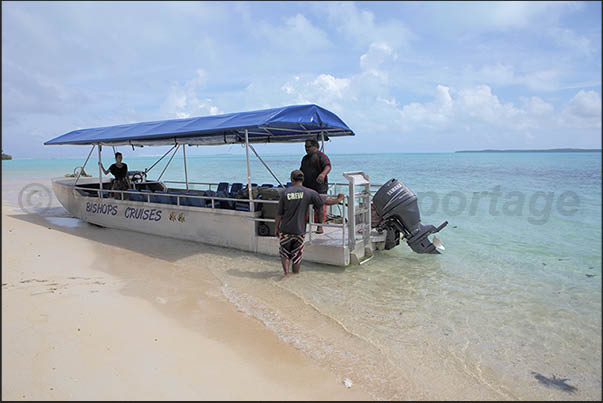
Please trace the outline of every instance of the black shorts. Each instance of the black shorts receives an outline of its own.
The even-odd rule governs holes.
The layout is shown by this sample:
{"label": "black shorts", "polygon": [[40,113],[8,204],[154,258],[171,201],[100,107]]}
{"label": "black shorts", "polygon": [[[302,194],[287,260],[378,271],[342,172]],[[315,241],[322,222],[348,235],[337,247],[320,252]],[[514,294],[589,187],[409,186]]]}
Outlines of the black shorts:
{"label": "black shorts", "polygon": [[279,248],[280,256],[289,260],[291,260],[294,265],[300,263],[302,259],[303,248],[304,244],[304,235],[285,234],[281,233],[279,240],[280,247]]}

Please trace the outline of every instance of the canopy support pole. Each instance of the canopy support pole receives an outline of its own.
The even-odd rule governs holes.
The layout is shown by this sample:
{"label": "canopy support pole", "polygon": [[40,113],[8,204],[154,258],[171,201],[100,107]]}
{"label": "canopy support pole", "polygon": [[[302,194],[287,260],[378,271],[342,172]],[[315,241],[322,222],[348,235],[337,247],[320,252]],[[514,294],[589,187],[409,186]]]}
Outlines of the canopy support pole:
{"label": "canopy support pole", "polygon": [[84,170],[85,167],[95,147],[95,145],[93,145],[90,151],[86,160],[77,176],[75,181],[74,186],[76,186],[80,177],[80,176]]}
{"label": "canopy support pole", "polygon": [[163,175],[173,159],[177,152],[180,145],[177,145],[175,150],[174,151],[174,152],[167,163],[159,177],[158,176],[157,181],[159,181]]}
{"label": "canopy support pole", "polygon": [[145,169],[145,174],[146,174],[154,167],[169,153],[177,146],[175,145],[170,149],[158,160],[149,168]]}
{"label": "canopy support pole", "polygon": [[259,155],[251,144],[249,146],[256,156],[274,178],[281,186],[283,185],[281,182],[269,167],[263,160]]}
{"label": "canopy support pole", "polygon": [[322,140],[321,152],[324,152],[325,143],[324,140],[324,132],[321,132],[321,142]]}
{"label": "canopy support pole", "polygon": [[186,144],[183,144],[183,151],[184,169],[185,177],[186,189],[187,193],[189,190],[188,177],[187,173],[186,154]]}
{"label": "canopy support pole", "polygon": [[103,196],[102,177],[101,157],[101,155],[102,147],[100,143],[98,145],[98,159],[99,165],[98,163],[99,177],[99,196],[102,200]]}
{"label": "canopy support pole", "polygon": [[245,134],[246,156],[246,161],[248,177],[248,193],[249,199],[250,205],[249,203],[250,212],[254,212],[254,208],[253,197],[251,182],[251,174],[249,158],[249,148],[248,129],[245,129]]}

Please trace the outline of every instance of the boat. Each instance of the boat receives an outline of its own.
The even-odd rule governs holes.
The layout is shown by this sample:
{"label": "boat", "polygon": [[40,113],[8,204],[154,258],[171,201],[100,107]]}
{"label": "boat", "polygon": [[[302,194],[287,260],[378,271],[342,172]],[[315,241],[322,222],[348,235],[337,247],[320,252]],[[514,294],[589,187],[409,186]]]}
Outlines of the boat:
{"label": "boat", "polygon": [[[87,157],[75,178],[52,178],[53,190],[58,200],[74,217],[99,226],[144,233],[276,256],[278,252],[278,241],[274,234],[274,221],[280,190],[286,187],[252,146],[258,143],[282,143],[303,142],[311,137],[320,141],[322,150],[330,139],[356,135],[337,115],[321,107],[311,104],[209,116],[148,122],[75,130],[48,141],[44,145],[69,145],[92,146]],[[404,238],[413,250],[420,253],[437,253],[444,248],[439,241],[432,242],[428,236],[439,231],[446,223],[437,228],[421,225],[415,194],[402,183],[394,179],[383,185],[372,184],[364,171],[343,172],[344,181],[329,184],[329,194],[345,193],[342,205],[329,207],[329,220],[321,225],[325,230],[321,235],[314,232],[313,208],[309,209],[309,220],[304,248],[304,260],[338,266],[364,263],[371,259],[377,251],[397,246]],[[186,151],[190,146],[212,146],[226,144],[245,144],[248,180],[238,183],[190,181],[188,177]],[[172,146],[154,164],[144,170],[128,172],[132,186],[126,191],[111,190],[111,180],[103,177],[100,164],[98,178],[85,178],[81,176],[95,149],[101,162],[103,147],[131,146],[134,151],[138,146]],[[276,183],[259,185],[253,182],[250,166],[250,152],[254,154],[273,177]],[[161,180],[164,173],[181,148],[184,165],[184,181]],[[151,170],[169,154],[168,160],[162,172],[154,179],[148,179]]]}

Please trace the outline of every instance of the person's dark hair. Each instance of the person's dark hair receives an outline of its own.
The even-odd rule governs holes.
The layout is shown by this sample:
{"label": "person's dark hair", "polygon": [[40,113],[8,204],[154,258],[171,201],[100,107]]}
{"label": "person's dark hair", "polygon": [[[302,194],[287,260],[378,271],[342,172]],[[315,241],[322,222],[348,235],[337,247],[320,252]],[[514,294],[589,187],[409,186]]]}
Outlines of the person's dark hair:
{"label": "person's dark hair", "polygon": [[310,138],[306,140],[305,143],[309,143],[310,145],[318,148],[319,146],[319,142],[314,138]]}
{"label": "person's dark hair", "polygon": [[300,170],[295,170],[291,172],[291,181],[294,182],[302,181],[303,183],[304,177],[304,173]]}
{"label": "person's dark hair", "polygon": [[117,156],[122,156],[123,158],[122,153],[118,152],[115,153],[115,158],[119,157]]}

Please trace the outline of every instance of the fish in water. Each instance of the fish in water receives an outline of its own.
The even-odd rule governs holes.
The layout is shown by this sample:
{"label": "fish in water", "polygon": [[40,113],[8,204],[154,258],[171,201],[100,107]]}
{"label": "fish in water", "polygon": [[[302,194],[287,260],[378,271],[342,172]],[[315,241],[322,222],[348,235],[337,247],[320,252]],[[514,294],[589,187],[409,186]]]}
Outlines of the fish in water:
{"label": "fish in water", "polygon": [[570,393],[574,393],[577,389],[576,387],[570,385],[566,382],[570,378],[557,378],[554,374],[551,379],[543,375],[536,372],[532,371],[532,375],[542,384],[547,387],[554,387],[566,392]]}

